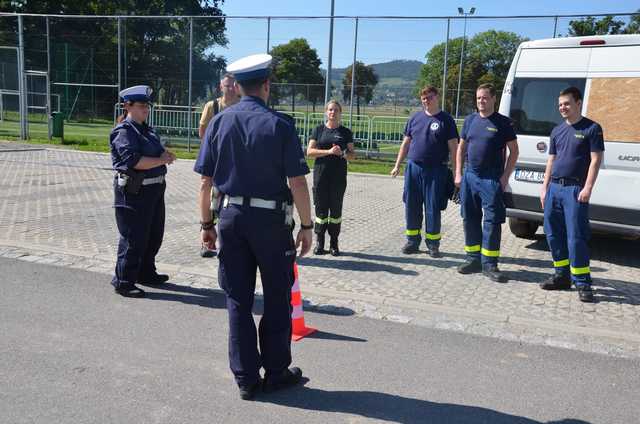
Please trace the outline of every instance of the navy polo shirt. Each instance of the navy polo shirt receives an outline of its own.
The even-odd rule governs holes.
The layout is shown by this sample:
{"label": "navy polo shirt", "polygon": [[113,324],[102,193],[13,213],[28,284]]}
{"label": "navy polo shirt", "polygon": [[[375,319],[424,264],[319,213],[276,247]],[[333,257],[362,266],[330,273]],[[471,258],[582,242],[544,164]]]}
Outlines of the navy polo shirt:
{"label": "navy polo shirt", "polygon": [[[146,124],[139,124],[127,117],[123,122],[119,124],[111,131],[110,138],[110,147],[112,162],[114,170],[125,172],[133,170],[135,166],[143,156],[152,157],[160,157],[165,150],[153,128]],[[150,178],[167,174],[167,169],[166,165],[162,165],[144,171],[145,177]]]}
{"label": "navy polo shirt", "polygon": [[552,131],[550,137],[549,155],[556,155],[552,165],[552,170],[551,174],[552,178],[572,178],[584,183],[586,179],[591,160],[591,152],[600,152],[604,151],[603,130],[599,124],[585,117],[573,125],[564,122],[556,126]]}
{"label": "navy polo shirt", "polygon": [[447,162],[449,153],[448,144],[448,140],[458,138],[458,131],[454,120],[448,113],[441,111],[434,115],[427,115],[423,110],[412,115],[405,126],[404,135],[411,138],[408,155],[408,159],[425,165],[440,165]]}
{"label": "navy polo shirt", "polygon": [[506,143],[516,139],[516,135],[512,125],[512,121],[507,117],[496,112],[485,118],[476,112],[466,118],[463,125],[461,137],[467,143],[466,154],[467,166],[476,173],[485,173],[500,174],[503,172],[505,164],[505,151]]}
{"label": "navy polo shirt", "polygon": [[300,141],[296,133],[293,119],[283,114],[269,109],[259,97],[245,96],[239,102],[225,109],[213,118],[209,124],[197,159],[193,170],[202,175],[212,177],[214,185],[223,193],[233,196],[255,197],[272,200],[286,200],[288,193],[287,177],[293,177],[309,174],[309,169],[305,160]]}

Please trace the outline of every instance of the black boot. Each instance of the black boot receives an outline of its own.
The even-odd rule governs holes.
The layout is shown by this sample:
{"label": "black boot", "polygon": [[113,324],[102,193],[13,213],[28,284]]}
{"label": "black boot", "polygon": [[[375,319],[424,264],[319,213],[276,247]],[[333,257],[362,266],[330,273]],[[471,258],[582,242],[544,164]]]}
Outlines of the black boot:
{"label": "black boot", "polygon": [[593,303],[594,301],[594,297],[592,289],[590,285],[578,285],[577,287],[580,301],[586,303]]}
{"label": "black boot", "polygon": [[330,243],[330,254],[333,256],[338,256],[340,255],[340,251],[338,245],[338,239],[336,238],[331,238]]}
{"label": "black boot", "polygon": [[302,380],[302,371],[297,367],[293,367],[276,374],[272,374],[266,375],[263,381],[263,391],[266,393],[270,393],[274,391],[297,385]]}
{"label": "black boot", "polygon": [[554,274],[554,275],[550,277],[541,283],[540,282],[540,287],[544,290],[569,290],[571,287],[571,282],[568,276],[558,274]]}
{"label": "black boot", "polygon": [[492,281],[500,283],[504,283],[508,281],[508,279],[498,268],[497,264],[484,265],[483,268],[482,273]]}
{"label": "black boot", "polygon": [[481,263],[479,259],[467,259],[463,264],[459,265],[457,269],[460,274],[467,274],[478,273],[482,271],[482,267]]}
{"label": "black boot", "polygon": [[322,234],[317,234],[317,238],[316,245],[313,250],[314,255],[323,255],[327,253],[327,252],[324,248],[325,241],[325,237],[324,233],[320,233]]}

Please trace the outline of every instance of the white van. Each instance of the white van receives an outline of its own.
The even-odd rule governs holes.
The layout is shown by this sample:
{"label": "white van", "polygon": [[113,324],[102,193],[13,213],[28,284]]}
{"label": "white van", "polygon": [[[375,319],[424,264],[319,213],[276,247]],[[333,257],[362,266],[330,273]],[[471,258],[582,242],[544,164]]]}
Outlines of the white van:
{"label": "white van", "polygon": [[559,91],[570,86],[577,86],[584,95],[582,114],[599,123],[603,127],[605,143],[604,159],[590,202],[590,221],[592,230],[640,239],[640,35],[606,35],[583,37],[546,39],[522,43],[515,54],[503,91],[499,111],[513,120],[518,139],[520,155],[505,196],[510,229],[517,237],[532,238],[544,219],[539,198],[548,152],[550,131],[562,120],[557,107]]}

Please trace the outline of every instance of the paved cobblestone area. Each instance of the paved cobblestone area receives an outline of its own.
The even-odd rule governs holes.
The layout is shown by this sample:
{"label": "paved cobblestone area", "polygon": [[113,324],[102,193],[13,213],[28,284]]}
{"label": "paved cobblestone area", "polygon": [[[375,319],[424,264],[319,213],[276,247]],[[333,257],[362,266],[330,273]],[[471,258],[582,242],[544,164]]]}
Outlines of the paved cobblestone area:
{"label": "paved cobblestone area", "polygon": [[[510,277],[510,283],[496,284],[480,276],[461,276],[454,269],[463,259],[463,237],[458,206],[451,204],[443,217],[442,259],[432,259],[424,254],[405,256],[398,252],[404,241],[404,210],[401,200],[402,180],[380,176],[350,175],[345,204],[341,249],[345,252],[341,258],[311,256],[299,259],[302,288],[308,307],[331,314],[351,314],[469,332],[530,343],[551,345],[623,356],[640,357],[640,286],[637,282],[640,265],[639,242],[597,237],[592,242],[592,267],[597,303],[591,305],[579,303],[576,292],[544,292],[536,285],[550,273],[550,257],[542,234],[535,240],[516,239],[504,226],[501,267]],[[89,269],[107,274],[112,272],[117,241],[112,202],[112,174],[108,155],[60,150],[39,150],[35,147],[0,142],[0,256]],[[193,161],[177,161],[170,169],[168,177],[166,234],[158,259],[160,270],[170,273],[174,283],[216,287],[217,260],[199,258],[198,215],[195,202],[199,177],[192,172]]]}

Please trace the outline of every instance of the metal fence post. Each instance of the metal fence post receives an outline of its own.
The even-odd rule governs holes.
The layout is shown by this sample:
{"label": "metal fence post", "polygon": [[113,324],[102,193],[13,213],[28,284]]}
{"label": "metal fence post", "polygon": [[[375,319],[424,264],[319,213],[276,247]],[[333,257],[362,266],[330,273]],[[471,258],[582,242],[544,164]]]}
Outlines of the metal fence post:
{"label": "metal fence post", "polygon": [[45,19],[46,25],[46,38],[47,60],[47,68],[46,105],[46,109],[48,133],[48,140],[51,141],[52,139],[52,133],[51,110],[51,95],[50,91],[51,65],[50,42],[50,23],[48,15]]}
{"label": "metal fence post", "polygon": [[19,38],[18,59],[18,68],[19,96],[20,124],[20,140],[27,140],[28,136],[28,129],[27,125],[28,119],[27,93],[24,57],[23,22],[23,15],[18,15],[18,34]]}
{"label": "metal fence post", "polygon": [[558,20],[558,16],[555,16],[554,19],[554,29],[553,38],[556,38],[557,34],[557,28]]}
{"label": "metal fence post", "polygon": [[441,109],[446,111],[446,95],[447,85],[446,80],[447,76],[448,54],[448,47],[450,35],[450,18],[447,18],[447,27],[445,48],[444,57],[443,77],[442,84],[441,107]]}
{"label": "metal fence post", "polygon": [[353,55],[352,70],[351,83],[350,98],[350,108],[349,112],[350,120],[350,125],[349,123],[350,128],[353,128],[353,123],[352,119],[353,111],[353,103],[355,82],[356,66],[357,48],[358,28],[359,18],[355,18],[355,22],[354,45]]}
{"label": "metal fence post", "polygon": [[191,143],[192,121],[192,115],[191,111],[192,101],[192,69],[193,65],[192,61],[193,39],[193,18],[189,18],[189,47],[188,51],[189,57],[189,70],[188,93],[188,111],[187,115],[188,119],[188,134],[187,136],[188,152],[191,152]]}
{"label": "metal fence post", "polygon": [[121,40],[122,34],[121,23],[121,19],[119,16],[117,19],[117,55],[118,70],[117,74],[118,78],[118,97],[122,87],[122,51]]}
{"label": "metal fence post", "polygon": [[335,0],[331,0],[331,10],[330,27],[329,36],[328,57],[326,78],[325,85],[325,105],[329,100],[331,89],[331,81],[332,59],[333,36]]}
{"label": "metal fence post", "polygon": [[270,37],[271,21],[271,17],[267,17],[267,47],[266,52],[268,55],[270,48]]}

